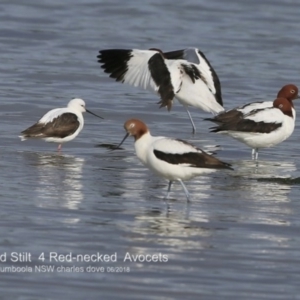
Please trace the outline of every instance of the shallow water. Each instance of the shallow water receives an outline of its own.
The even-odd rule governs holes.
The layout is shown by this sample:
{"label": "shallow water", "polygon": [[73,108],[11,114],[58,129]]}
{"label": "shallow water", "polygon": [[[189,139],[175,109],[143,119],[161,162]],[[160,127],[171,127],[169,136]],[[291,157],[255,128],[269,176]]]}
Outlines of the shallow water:
{"label": "shallow water", "polygon": [[[0,83],[2,137],[0,143],[1,188],[0,266],[1,276],[1,299],[163,299],[299,299],[300,227],[299,182],[299,120],[292,137],[277,147],[260,151],[258,167],[250,159],[250,149],[226,137],[207,133],[211,124],[201,121],[209,115],[196,109],[190,109],[199,131],[193,136],[185,110],[176,101],[170,114],[157,107],[158,97],[149,92],[116,83],[105,75],[99,67],[96,57],[99,49],[112,48],[160,48],[167,51],[193,46],[198,47],[206,54],[221,79],[224,103],[226,108],[257,100],[272,100],[281,86],[287,83],[299,84],[299,1],[220,1],[185,1],[175,5],[173,1],[98,1],[94,0],[40,1],[3,0],[0,5],[0,44],[1,48]],[[194,200],[188,205],[180,185],[174,184],[171,200],[166,204],[163,200],[168,183],[154,176],[140,164],[134,153],[132,140],[125,141],[124,150],[111,151],[105,146],[119,143],[124,136],[123,122],[130,117],[139,117],[147,123],[154,135],[166,135],[188,140],[205,149],[214,151],[219,158],[233,165],[234,171],[219,172],[196,178],[186,184]],[[55,145],[37,141],[20,142],[17,135],[51,108],[63,106],[74,96],[85,98],[88,108],[106,119],[102,121],[87,114],[83,131],[74,141],[64,145],[62,153],[58,155]],[[64,261],[69,253],[74,257],[98,253],[117,256],[117,262]],[[131,256],[142,255],[137,262],[123,261],[128,252]],[[168,260],[159,262],[142,262],[144,255],[157,255],[151,260]],[[39,272],[42,265],[56,268]],[[54,261],[55,254],[62,254],[61,261]],[[8,272],[11,267],[18,268],[16,272]]]}

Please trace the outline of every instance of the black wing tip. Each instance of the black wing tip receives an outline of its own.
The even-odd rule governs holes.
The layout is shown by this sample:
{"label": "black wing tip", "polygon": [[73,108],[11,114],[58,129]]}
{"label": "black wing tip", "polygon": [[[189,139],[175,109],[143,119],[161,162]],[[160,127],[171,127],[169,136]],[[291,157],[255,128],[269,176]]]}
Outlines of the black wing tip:
{"label": "black wing tip", "polygon": [[217,102],[223,107],[224,107],[224,103],[223,101],[221,84],[220,80],[217,74],[217,73],[204,53],[198,48],[196,48],[196,50],[204,59],[208,65],[211,71],[216,91],[215,95],[214,95]]}
{"label": "black wing tip", "polygon": [[105,73],[110,74],[109,78],[110,77],[122,82],[128,70],[128,61],[131,59],[132,55],[132,49],[106,49],[102,50],[99,50],[99,54],[97,55],[98,61],[100,64]]}
{"label": "black wing tip", "polygon": [[210,130],[210,132],[217,133],[221,131],[222,131],[224,130],[219,127],[213,127],[209,128]]}
{"label": "black wing tip", "polygon": [[[98,63],[100,63],[100,68],[103,69],[104,73],[108,73],[110,78],[116,79],[116,81],[122,82],[124,81],[124,77],[126,74],[128,70],[128,66],[127,64],[130,59],[131,56],[127,54],[123,55],[124,54],[113,54],[105,56],[101,55],[96,56],[98,57]],[[105,50],[100,50],[103,51],[107,51]]]}
{"label": "black wing tip", "polygon": [[218,121],[214,118],[203,118],[204,121],[209,121],[214,122]]}
{"label": "black wing tip", "polygon": [[223,162],[223,165],[225,169],[234,170],[234,169],[231,164]]}
{"label": "black wing tip", "polygon": [[184,59],[184,49],[180,50],[178,50],[172,51],[164,52],[164,57],[168,59],[174,60],[179,59]]}
{"label": "black wing tip", "polygon": [[130,53],[134,50],[130,49],[101,49],[103,50],[99,50],[99,54],[96,56],[99,57],[105,56],[109,57],[117,55],[125,55]]}

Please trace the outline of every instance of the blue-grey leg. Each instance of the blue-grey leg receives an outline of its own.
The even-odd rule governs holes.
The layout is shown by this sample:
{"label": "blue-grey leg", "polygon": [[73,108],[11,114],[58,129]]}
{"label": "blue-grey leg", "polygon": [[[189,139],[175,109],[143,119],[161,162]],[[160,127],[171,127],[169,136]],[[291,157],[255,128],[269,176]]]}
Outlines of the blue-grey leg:
{"label": "blue-grey leg", "polygon": [[193,129],[193,131],[191,132],[195,133],[196,132],[196,128],[190,113],[187,106],[185,108],[186,110],[192,125]]}
{"label": "blue-grey leg", "polygon": [[259,149],[255,148],[253,149],[252,150],[252,159],[257,160],[258,158],[258,150]]}
{"label": "blue-grey leg", "polygon": [[169,197],[170,192],[173,181],[171,180],[170,179],[168,186],[167,194],[164,199],[168,199]]}
{"label": "blue-grey leg", "polygon": [[255,158],[255,160],[258,160],[258,149],[256,149]]}
{"label": "blue-grey leg", "polygon": [[178,181],[179,181],[183,188],[188,202],[190,202],[191,198],[190,200],[190,195],[185,185],[181,179],[178,179]]}

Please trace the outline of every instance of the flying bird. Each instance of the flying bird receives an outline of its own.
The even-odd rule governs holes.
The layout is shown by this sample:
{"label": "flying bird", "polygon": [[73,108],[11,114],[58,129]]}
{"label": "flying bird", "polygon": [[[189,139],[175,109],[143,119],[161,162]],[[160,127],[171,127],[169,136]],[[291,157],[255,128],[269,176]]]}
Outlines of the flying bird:
{"label": "flying bird", "polygon": [[105,72],[117,81],[152,91],[158,93],[161,99],[159,103],[161,107],[167,107],[170,112],[174,97],[185,107],[193,128],[193,134],[197,130],[189,111],[187,107],[192,106],[214,114],[224,111],[222,98],[220,81],[215,71],[206,57],[203,52],[196,48],[190,48],[168,52],[163,52],[158,49],[153,48],[148,50],[130,49],[108,49],[99,51],[98,60]]}

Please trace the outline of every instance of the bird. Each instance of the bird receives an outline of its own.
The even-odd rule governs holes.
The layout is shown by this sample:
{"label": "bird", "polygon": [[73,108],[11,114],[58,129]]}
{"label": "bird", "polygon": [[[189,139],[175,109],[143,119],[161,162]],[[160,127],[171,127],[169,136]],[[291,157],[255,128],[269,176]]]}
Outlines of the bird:
{"label": "bird", "polygon": [[[242,118],[243,116],[248,114],[258,109],[262,109],[272,107],[274,101],[262,101],[258,102],[252,102],[239,107],[234,108],[220,113],[213,118],[207,118],[203,120],[211,121],[217,124],[221,124],[224,123],[229,122],[234,119]],[[292,107],[292,111],[295,118],[296,116],[296,112],[292,100],[299,99],[298,88],[295,84],[287,84],[282,87],[277,94],[277,98],[285,98],[290,101]]]}
{"label": "bird", "polygon": [[224,111],[221,89],[221,84],[217,74],[204,54],[197,48],[189,48],[167,52],[163,52],[160,49],[152,48],[148,50],[130,49],[107,49],[99,51],[98,60],[105,72],[118,81],[137,87],[140,87],[158,93],[161,99],[159,102],[160,107],[167,107],[169,112],[172,106],[174,97],[184,106],[192,125],[192,132],[196,133],[196,127],[189,111],[187,107],[192,106],[214,114]]}
{"label": "bird", "polygon": [[49,142],[59,143],[57,150],[60,151],[63,143],[73,140],[81,131],[84,125],[84,119],[82,113],[87,112],[99,118],[103,119],[103,117],[95,114],[87,109],[84,100],[79,98],[75,98],[70,100],[67,107],[53,109],[49,111],[37,122],[28,128],[21,132],[21,136],[19,136],[22,141],[29,139],[42,139]]}
{"label": "bird", "polygon": [[211,128],[211,132],[214,132],[228,135],[252,148],[252,159],[258,160],[258,149],[272,147],[284,141],[293,133],[295,125],[295,112],[292,105],[293,105],[291,101],[285,98],[278,98],[273,101],[273,106],[271,107],[260,108],[252,110],[248,113],[241,115],[239,114],[225,120],[223,119],[219,125]]}
{"label": "bird", "polygon": [[218,169],[232,169],[230,164],[223,162],[211,155],[187,142],[187,141],[160,136],[156,137],[152,136],[146,124],[142,121],[138,119],[129,119],[124,124],[124,128],[126,132],[125,136],[116,149],[119,149],[128,136],[133,136],[135,140],[135,151],[137,156],[144,166],[148,168],[158,175],[168,180],[169,180],[167,194],[164,199],[169,199],[171,188],[174,181],[178,181],[182,186],[188,202],[190,201],[190,195],[183,181],[188,180],[196,176],[206,173],[214,172]]}

